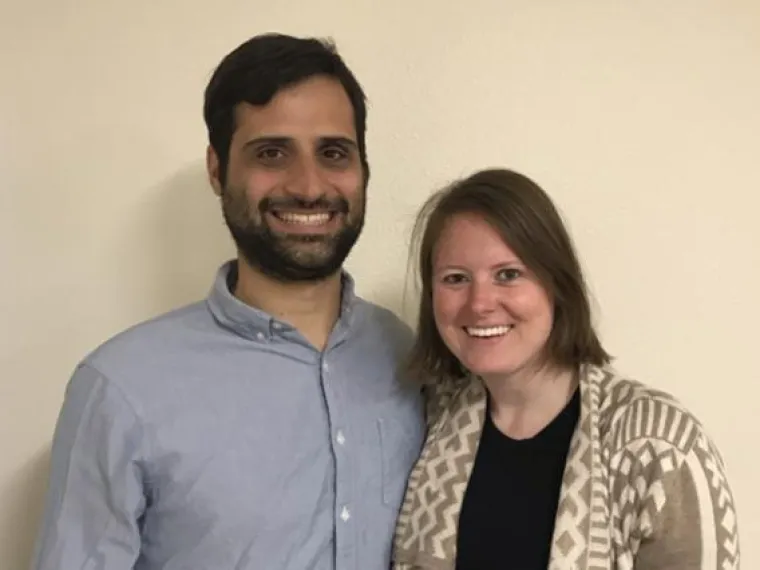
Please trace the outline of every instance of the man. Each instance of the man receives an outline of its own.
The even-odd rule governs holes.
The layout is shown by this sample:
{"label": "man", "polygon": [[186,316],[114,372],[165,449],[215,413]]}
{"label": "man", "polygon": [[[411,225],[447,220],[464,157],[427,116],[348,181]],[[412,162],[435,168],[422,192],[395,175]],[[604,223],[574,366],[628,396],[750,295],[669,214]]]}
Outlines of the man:
{"label": "man", "polygon": [[126,330],[94,351],[78,367],[69,384],[54,438],[50,487],[34,564],[36,570],[106,569],[281,570],[387,570],[393,531],[408,475],[421,447],[424,420],[420,396],[398,378],[397,369],[410,343],[410,331],[388,311],[355,297],[351,277],[340,268],[363,228],[368,169],[365,144],[365,99],[360,85],[331,45],[313,40],[266,34],[249,40],[222,59],[205,92],[204,114],[209,134],[208,175],[239,253],[237,259],[222,266],[207,299]]}

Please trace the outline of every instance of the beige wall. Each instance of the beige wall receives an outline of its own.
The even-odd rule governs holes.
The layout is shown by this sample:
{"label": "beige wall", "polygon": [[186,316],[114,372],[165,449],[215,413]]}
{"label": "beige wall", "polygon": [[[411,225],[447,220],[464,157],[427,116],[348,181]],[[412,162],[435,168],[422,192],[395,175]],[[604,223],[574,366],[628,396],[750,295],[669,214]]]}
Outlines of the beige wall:
{"label": "beige wall", "polygon": [[78,359],[105,338],[132,323],[206,294],[215,267],[232,252],[219,213],[202,171],[205,140],[200,111],[202,90],[213,66],[226,51],[253,33],[271,30],[334,36],[371,97],[368,143],[373,171],[368,227],[349,264],[366,296],[399,309],[404,275],[406,234],[413,211],[437,184],[481,166],[508,165],[532,175],[551,192],[569,219],[597,300],[603,335],[623,370],[677,395],[703,419],[724,453],[738,504],[746,569],[760,567],[760,496],[751,482],[760,475],[758,454],[760,279],[760,168],[754,164],[760,154],[760,2],[731,0],[511,0],[447,2],[429,0],[284,2],[135,0],[131,2],[38,0],[1,0],[0,11],[0,385],[0,568],[14,570],[26,565],[44,486],[47,450],[67,377]]}

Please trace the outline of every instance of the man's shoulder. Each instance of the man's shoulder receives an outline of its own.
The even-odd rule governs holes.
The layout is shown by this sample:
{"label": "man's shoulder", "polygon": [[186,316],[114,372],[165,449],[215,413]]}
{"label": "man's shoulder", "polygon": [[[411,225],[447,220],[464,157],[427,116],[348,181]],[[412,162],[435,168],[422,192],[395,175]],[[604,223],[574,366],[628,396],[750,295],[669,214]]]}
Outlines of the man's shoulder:
{"label": "man's shoulder", "polygon": [[192,338],[207,329],[212,318],[204,301],[198,301],[141,321],[115,334],[97,346],[83,358],[82,363],[87,365],[114,380],[123,374],[128,374],[162,358],[177,358],[182,350],[193,350]]}
{"label": "man's shoulder", "polygon": [[398,338],[405,342],[411,343],[413,336],[412,328],[392,310],[379,304],[357,296],[356,303],[356,309],[361,313],[361,325],[381,334],[386,335],[390,338]]}

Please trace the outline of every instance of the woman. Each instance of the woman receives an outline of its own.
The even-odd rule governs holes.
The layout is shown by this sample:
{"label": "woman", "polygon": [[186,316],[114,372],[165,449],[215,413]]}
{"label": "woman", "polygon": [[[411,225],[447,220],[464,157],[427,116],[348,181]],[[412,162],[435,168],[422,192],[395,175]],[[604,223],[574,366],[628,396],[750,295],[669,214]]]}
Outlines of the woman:
{"label": "woman", "polygon": [[550,198],[532,180],[508,170],[484,170],[458,182],[430,198],[419,215],[416,230],[421,291],[418,338],[412,354],[412,377],[423,378],[428,400],[428,437],[410,478],[395,537],[394,570],[582,569],[609,570],[739,569],[739,549],[733,500],[720,455],[696,418],[672,397],[617,374],[593,327],[585,284],[572,242]]}

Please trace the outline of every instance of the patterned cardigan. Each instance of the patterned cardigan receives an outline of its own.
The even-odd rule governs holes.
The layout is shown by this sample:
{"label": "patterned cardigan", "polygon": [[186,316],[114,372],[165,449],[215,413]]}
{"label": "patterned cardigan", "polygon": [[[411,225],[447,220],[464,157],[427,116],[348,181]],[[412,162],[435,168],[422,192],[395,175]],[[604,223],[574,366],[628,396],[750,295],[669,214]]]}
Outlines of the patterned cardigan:
{"label": "patterned cardigan", "polygon": [[[735,510],[722,459],[698,420],[671,396],[620,376],[610,368],[586,367],[581,374],[581,413],[571,444],[563,478],[548,570],[739,570],[740,552]],[[393,570],[451,570],[455,569],[458,519],[463,498],[473,466],[486,413],[486,391],[480,380],[463,379],[437,385],[428,399],[428,436],[420,457],[411,472],[394,539]],[[504,567],[509,568],[508,552]]]}

